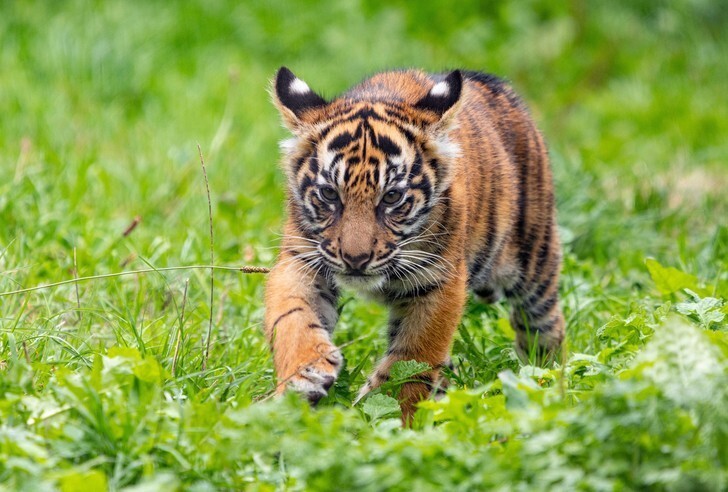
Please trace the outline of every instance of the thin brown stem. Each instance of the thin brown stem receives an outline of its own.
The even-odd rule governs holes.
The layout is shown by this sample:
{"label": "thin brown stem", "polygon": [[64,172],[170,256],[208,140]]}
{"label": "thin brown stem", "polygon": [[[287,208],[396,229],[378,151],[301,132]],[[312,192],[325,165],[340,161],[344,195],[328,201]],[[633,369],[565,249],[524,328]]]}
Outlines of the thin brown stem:
{"label": "thin brown stem", "polygon": [[[198,144],[198,151],[205,184],[206,194],[208,206],[209,231],[210,243],[210,265],[214,265],[214,243],[213,224],[211,199],[209,185],[205,164],[200,145]],[[209,307],[210,311],[208,329],[201,369],[204,371],[206,370],[209,353],[213,322],[214,294],[214,269],[210,268],[210,303]]]}
{"label": "thin brown stem", "polygon": [[142,269],[83,277],[76,278],[42,285],[4,292],[0,292],[0,298],[15,295],[41,290],[44,290],[74,283],[131,275],[191,269],[210,269],[239,272],[247,274],[259,273],[266,274],[270,272],[270,268],[258,266],[249,266],[247,265],[238,267],[228,266],[200,265],[188,265],[182,266]]}

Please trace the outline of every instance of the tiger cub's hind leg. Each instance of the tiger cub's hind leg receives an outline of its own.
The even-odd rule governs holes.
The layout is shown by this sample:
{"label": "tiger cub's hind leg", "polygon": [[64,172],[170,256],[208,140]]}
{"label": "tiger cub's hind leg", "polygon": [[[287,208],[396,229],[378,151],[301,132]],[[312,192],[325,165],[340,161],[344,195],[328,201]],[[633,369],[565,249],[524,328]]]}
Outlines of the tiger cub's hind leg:
{"label": "tiger cub's hind leg", "polygon": [[492,304],[499,301],[503,296],[502,289],[488,285],[484,285],[473,289],[473,293],[477,301],[487,304]]}
{"label": "tiger cub's hind leg", "polygon": [[558,263],[557,266],[523,287],[520,293],[506,292],[512,306],[510,320],[512,326],[516,333],[516,350],[522,360],[529,363],[542,364],[557,360],[560,354],[560,349],[564,336],[565,320],[559,303],[558,284]]}

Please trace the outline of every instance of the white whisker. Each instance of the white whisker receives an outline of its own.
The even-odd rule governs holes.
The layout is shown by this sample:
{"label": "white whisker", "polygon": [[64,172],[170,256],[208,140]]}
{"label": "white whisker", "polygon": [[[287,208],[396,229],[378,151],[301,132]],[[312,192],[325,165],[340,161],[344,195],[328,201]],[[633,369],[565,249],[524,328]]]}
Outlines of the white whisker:
{"label": "white whisker", "polygon": [[[445,275],[449,274],[449,270],[443,266],[434,262],[430,260],[418,260],[426,262],[423,264],[418,264],[416,260],[414,263],[419,265],[421,268],[430,272],[430,268],[434,268],[440,274]],[[402,257],[408,261],[413,260],[410,258]]]}
{"label": "white whisker", "polygon": [[405,276],[415,283],[417,287],[415,288],[419,289],[423,287],[417,275],[417,269],[414,263],[404,260],[406,261],[399,263],[405,271]]}
{"label": "white whisker", "polygon": [[455,269],[454,265],[448,260],[441,256],[428,252],[416,250],[408,250],[399,253],[402,257],[425,262],[443,271],[454,271]]}
{"label": "white whisker", "polygon": [[317,245],[319,244],[319,241],[301,236],[291,235],[282,234],[278,234],[279,237],[286,239],[296,239],[306,241],[313,243]]}
{"label": "white whisker", "polygon": [[428,278],[434,283],[439,283],[438,279],[433,272],[424,266],[406,259],[401,260],[413,268],[415,273],[422,275],[424,281]]}

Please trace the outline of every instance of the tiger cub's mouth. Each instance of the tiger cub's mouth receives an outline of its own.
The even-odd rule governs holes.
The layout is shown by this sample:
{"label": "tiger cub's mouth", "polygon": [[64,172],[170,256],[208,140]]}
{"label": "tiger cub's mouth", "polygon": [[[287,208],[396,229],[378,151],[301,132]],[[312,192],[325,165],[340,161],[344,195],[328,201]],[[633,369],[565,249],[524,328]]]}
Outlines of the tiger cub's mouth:
{"label": "tiger cub's mouth", "polygon": [[336,273],[334,277],[335,277],[337,284],[357,290],[370,291],[376,290],[382,287],[386,280],[386,275],[375,273],[368,273],[356,272],[354,273]]}

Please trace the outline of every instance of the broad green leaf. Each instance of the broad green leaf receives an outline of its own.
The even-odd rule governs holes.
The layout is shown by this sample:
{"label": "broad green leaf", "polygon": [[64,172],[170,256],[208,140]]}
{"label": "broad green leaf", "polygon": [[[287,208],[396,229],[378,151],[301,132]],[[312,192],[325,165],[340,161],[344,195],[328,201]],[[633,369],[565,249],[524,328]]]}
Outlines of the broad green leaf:
{"label": "broad green leaf", "polygon": [[60,479],[60,490],[63,492],[102,492],[108,489],[106,476],[102,471],[95,470],[83,472],[71,472],[67,474]]}
{"label": "broad green leaf", "polygon": [[427,363],[414,361],[415,360],[410,360],[406,361],[399,361],[393,364],[390,371],[390,381],[397,382],[405,381],[413,377],[431,369]]}
{"label": "broad green leaf", "polygon": [[508,318],[503,317],[496,320],[496,325],[500,331],[510,339],[515,339],[515,333],[512,327]]}
{"label": "broad green leaf", "polygon": [[141,481],[141,482],[136,485],[125,487],[122,492],[171,492],[180,490],[179,479],[169,472],[159,472],[154,475]]}
{"label": "broad green leaf", "polygon": [[133,371],[136,376],[143,381],[148,382],[154,382],[159,381],[162,373],[162,369],[157,361],[151,357],[146,357],[140,362],[134,365]]}
{"label": "broad green leaf", "polygon": [[[487,406],[485,402],[486,398],[484,394],[492,387],[492,383],[478,388],[470,390],[451,390],[440,401],[430,400],[425,400],[419,403],[420,407],[433,411],[435,421],[451,421],[456,420],[465,423],[472,424],[480,414],[485,413]],[[498,397],[503,398],[499,393]]]}
{"label": "broad green leaf", "polygon": [[702,294],[707,294],[706,289],[699,287],[697,277],[672,267],[666,267],[662,265],[656,260],[651,258],[646,258],[645,264],[653,281],[660,292],[664,295],[672,294],[684,289],[691,289]]}
{"label": "broad green leaf", "polygon": [[90,381],[91,386],[97,391],[102,391],[102,385],[103,365],[104,358],[101,354],[97,354],[94,358],[93,363],[91,374]]}
{"label": "broad green leaf", "polygon": [[49,457],[48,451],[44,448],[42,438],[31,432],[21,428],[0,426],[0,457],[1,458],[4,451],[9,450],[11,455],[18,457],[25,456],[30,458],[39,463],[44,463]]}
{"label": "broad green leaf", "polygon": [[107,354],[109,358],[117,357],[128,358],[138,360],[142,358],[138,349],[131,347],[127,347],[115,346],[108,349],[108,354]]}
{"label": "broad green leaf", "polygon": [[376,420],[385,416],[397,414],[400,412],[400,407],[398,401],[391,397],[381,394],[374,394],[366,399],[362,405],[362,409],[372,420]]}
{"label": "broad green leaf", "polygon": [[688,405],[697,402],[705,402],[728,397],[728,364],[719,349],[706,337],[704,332],[678,318],[674,318],[658,329],[652,339],[636,359],[638,369],[669,398],[679,404]]}
{"label": "broad green leaf", "polygon": [[722,310],[723,304],[722,300],[711,297],[705,297],[701,298],[698,294],[688,289],[684,290],[694,299],[680,303],[675,306],[677,311],[687,316],[695,318],[703,328],[710,328],[712,324],[719,324],[725,319],[726,315]]}
{"label": "broad green leaf", "polygon": [[530,395],[540,391],[539,387],[531,378],[521,378],[517,376],[510,370],[499,372],[498,377],[502,383],[504,393],[506,397],[507,407],[513,409],[526,407],[531,401]]}

